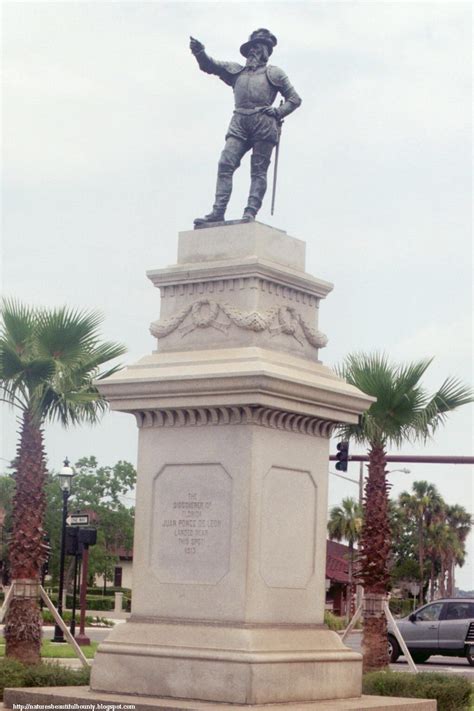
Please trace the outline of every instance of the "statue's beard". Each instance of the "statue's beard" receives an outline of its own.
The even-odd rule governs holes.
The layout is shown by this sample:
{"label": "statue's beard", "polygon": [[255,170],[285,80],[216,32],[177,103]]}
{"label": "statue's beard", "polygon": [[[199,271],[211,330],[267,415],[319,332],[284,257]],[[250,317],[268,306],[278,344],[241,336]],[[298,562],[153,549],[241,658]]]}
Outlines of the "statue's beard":
{"label": "statue's beard", "polygon": [[246,67],[252,70],[254,70],[266,64],[267,59],[262,56],[255,53],[251,53],[247,58],[246,63]]}

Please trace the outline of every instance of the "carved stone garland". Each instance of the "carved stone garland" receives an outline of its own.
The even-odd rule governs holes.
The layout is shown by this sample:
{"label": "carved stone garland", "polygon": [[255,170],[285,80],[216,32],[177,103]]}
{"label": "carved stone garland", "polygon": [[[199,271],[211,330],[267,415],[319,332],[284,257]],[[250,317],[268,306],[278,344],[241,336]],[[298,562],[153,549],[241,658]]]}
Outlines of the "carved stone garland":
{"label": "carved stone garland", "polygon": [[[257,311],[244,312],[226,303],[221,303],[208,299],[201,299],[184,307],[171,317],[165,320],[153,322],[150,327],[151,334],[158,338],[163,338],[178,329],[182,337],[198,328],[205,328],[212,327],[226,334],[231,324],[241,328],[257,332],[269,331],[272,336],[282,333],[294,338],[300,345],[304,345],[303,335],[309,344],[315,348],[322,348],[326,346],[328,341],[326,335],[310,326],[297,311],[294,307],[285,305],[273,307],[262,313]],[[220,311],[230,320],[223,322],[218,320]],[[189,314],[191,318],[191,324],[180,326]]]}

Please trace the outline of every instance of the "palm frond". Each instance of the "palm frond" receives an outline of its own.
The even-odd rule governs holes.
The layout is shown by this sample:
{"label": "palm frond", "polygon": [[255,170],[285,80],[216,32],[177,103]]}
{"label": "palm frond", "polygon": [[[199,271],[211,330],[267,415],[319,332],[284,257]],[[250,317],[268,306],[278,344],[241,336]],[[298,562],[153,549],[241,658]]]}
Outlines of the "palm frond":
{"label": "palm frond", "polygon": [[445,381],[438,392],[430,398],[419,382],[433,360],[428,358],[412,363],[404,365],[390,363],[386,355],[379,353],[369,354],[358,353],[349,355],[337,370],[342,377],[365,393],[378,399],[361,417],[358,425],[342,425],[337,429],[341,435],[361,443],[393,444],[399,446],[405,441],[426,440],[445,419],[448,412],[462,405],[472,401],[472,391],[455,379],[450,378]]}
{"label": "palm frond", "polygon": [[25,364],[18,351],[11,342],[5,339],[0,339],[0,381],[11,381],[24,371]]}
{"label": "palm frond", "polygon": [[101,342],[98,328],[103,318],[97,311],[82,311],[65,307],[53,309],[29,309],[14,301],[3,300],[3,312],[2,336],[0,340],[0,365],[1,387],[5,398],[31,411],[38,420],[58,420],[64,425],[75,424],[81,421],[96,422],[107,406],[92,380],[106,377],[119,369],[120,365],[112,365],[103,370],[102,366],[125,353],[124,345],[108,342]]}
{"label": "palm frond", "polygon": [[1,302],[1,315],[2,319],[0,329],[2,339],[10,344],[10,345],[16,352],[21,353],[26,349],[31,338],[32,329],[36,315],[36,309],[29,307],[14,299],[4,297]]}
{"label": "palm frond", "polygon": [[122,366],[117,365],[102,374],[98,374],[98,369],[105,363],[107,363],[125,354],[127,349],[124,345],[110,342],[105,342],[94,347],[84,360],[81,363],[79,367],[82,369],[95,374],[94,377],[99,378],[109,377],[108,376],[111,370],[115,371]]}
{"label": "palm frond", "polygon": [[83,356],[85,352],[92,350],[97,343],[99,336],[98,327],[104,318],[96,311],[81,311],[63,307],[52,310],[42,309],[38,314],[36,328],[36,344],[39,354],[46,357],[50,357],[64,364],[73,363]]}

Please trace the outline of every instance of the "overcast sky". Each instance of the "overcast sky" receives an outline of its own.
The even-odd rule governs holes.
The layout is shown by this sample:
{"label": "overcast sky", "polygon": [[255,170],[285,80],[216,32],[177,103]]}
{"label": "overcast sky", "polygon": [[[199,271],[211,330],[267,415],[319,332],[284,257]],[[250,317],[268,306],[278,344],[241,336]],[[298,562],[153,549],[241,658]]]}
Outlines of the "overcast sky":
{"label": "overcast sky", "polygon": [[[335,283],[335,289],[321,305],[320,324],[330,343],[320,354],[326,365],[334,365],[350,351],[382,349],[398,361],[435,356],[425,385],[434,390],[448,374],[472,382],[471,241],[471,11],[469,3],[353,2],[221,2],[8,2],[3,4],[3,291],[28,303],[100,308],[105,315],[104,337],[126,343],[130,363],[155,348],[147,326],[159,317],[159,294],[145,277],[145,271],[176,262],[177,232],[192,228],[193,218],[208,213],[213,201],[216,165],[232,109],[232,90],[217,79],[200,72],[188,48],[189,34],[200,39],[214,58],[239,61],[239,47],[257,27],[268,27],[279,39],[271,61],[285,70],[303,100],[302,107],[284,122],[276,212],[271,218],[268,198],[258,218],[307,242],[307,272]],[[59,467],[66,454],[72,460],[94,453],[104,463],[136,459],[135,418],[117,413],[106,416],[100,426],[67,430],[48,426],[46,444],[50,466]],[[394,496],[420,478],[435,483],[447,501],[473,509],[472,469],[466,466],[412,466],[410,475],[392,474]],[[472,408],[465,407],[454,415],[428,446],[404,446],[403,453],[471,454]],[[238,174],[227,218],[239,218],[244,205],[249,177],[248,157]],[[1,458],[13,458],[16,440],[14,415],[5,416]],[[330,506],[357,492],[357,487],[331,476]],[[469,563],[457,574],[461,587],[474,588],[471,546]],[[359,466],[352,464],[348,474],[357,478]]]}

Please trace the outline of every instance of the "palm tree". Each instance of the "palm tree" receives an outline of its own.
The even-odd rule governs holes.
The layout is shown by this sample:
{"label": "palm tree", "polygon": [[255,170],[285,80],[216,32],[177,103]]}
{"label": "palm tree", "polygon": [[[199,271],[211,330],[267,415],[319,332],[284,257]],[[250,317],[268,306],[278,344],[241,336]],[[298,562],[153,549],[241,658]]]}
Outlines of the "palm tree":
{"label": "palm tree", "polygon": [[473,520],[470,514],[463,506],[457,504],[452,506],[448,506],[446,510],[446,522],[449,529],[454,538],[453,546],[448,550],[447,589],[448,596],[454,596],[455,592],[455,566],[458,565],[462,566],[465,560],[466,552],[465,543],[473,524]]}
{"label": "palm tree", "polygon": [[[359,539],[362,526],[362,507],[354,498],[344,498],[340,506],[336,506],[331,509],[328,524],[328,531],[330,539],[338,541],[347,540],[349,551],[348,578],[349,578],[349,601],[352,601],[353,575],[354,545]],[[350,615],[350,603],[346,614]]]}
{"label": "palm tree", "polygon": [[389,576],[388,565],[391,545],[388,506],[389,485],[386,480],[386,448],[391,445],[399,446],[406,441],[427,440],[446,419],[447,413],[464,404],[472,401],[472,392],[455,379],[449,377],[432,396],[427,395],[419,382],[431,363],[431,359],[404,365],[391,364],[384,354],[355,354],[348,356],[339,369],[340,374],[350,383],[365,393],[377,399],[355,425],[340,425],[339,431],[344,439],[351,438],[368,446],[369,463],[364,500],[364,522],[361,534],[358,577],[364,586],[365,594],[365,604],[363,637],[364,669],[371,670],[388,666],[387,629],[383,606],[389,588]]}
{"label": "palm tree", "polygon": [[66,308],[49,310],[28,307],[12,300],[4,300],[1,304],[0,341],[0,387],[5,401],[18,408],[21,414],[20,435],[17,451],[10,551],[10,564],[12,580],[17,582],[5,623],[6,654],[28,663],[39,662],[41,628],[37,596],[41,568],[45,559],[44,528],[45,496],[44,491],[46,475],[43,429],[45,422],[57,420],[66,426],[84,421],[94,423],[106,407],[106,402],[96,389],[93,379],[106,377],[116,371],[118,366],[110,368],[105,372],[99,371],[102,365],[124,353],[124,347],[116,343],[100,342],[98,330],[102,318],[97,312],[81,312]]}
{"label": "palm tree", "polygon": [[435,600],[435,590],[437,581],[439,587],[439,582],[441,575],[441,562],[442,558],[441,551],[444,550],[445,544],[446,531],[444,521],[441,522],[437,521],[431,525],[426,537],[426,550],[427,556],[430,562],[430,600]]}
{"label": "palm tree", "polygon": [[417,538],[419,573],[420,587],[419,598],[420,606],[423,602],[423,595],[425,579],[425,559],[427,544],[427,537],[432,526],[444,520],[445,506],[444,502],[436,486],[425,481],[417,481],[412,484],[413,495],[406,492],[402,492],[399,497],[399,504],[407,517],[411,518],[415,522],[417,533]]}

